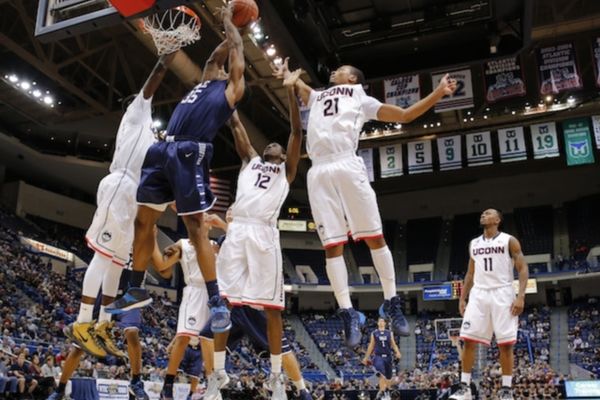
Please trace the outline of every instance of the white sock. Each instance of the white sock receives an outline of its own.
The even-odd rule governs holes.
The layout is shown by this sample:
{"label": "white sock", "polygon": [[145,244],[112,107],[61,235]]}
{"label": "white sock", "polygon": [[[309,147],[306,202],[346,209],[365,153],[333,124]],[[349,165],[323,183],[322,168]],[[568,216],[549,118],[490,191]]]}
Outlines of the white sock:
{"label": "white sock", "polygon": [[343,309],[352,308],[348,284],[348,274],[346,265],[343,256],[339,256],[332,258],[326,258],[326,272],[331,285],[339,307]]}
{"label": "white sock", "polygon": [[214,370],[216,371],[225,369],[225,358],[226,352],[224,351],[215,351],[214,354]]}
{"label": "white sock", "polygon": [[282,370],[282,355],[280,354],[274,355],[276,354],[272,354],[270,355],[271,365],[271,373],[278,374],[280,374]]}
{"label": "white sock", "polygon": [[105,306],[101,304],[100,308],[98,320],[99,323],[104,322],[110,322],[112,317],[113,316],[105,311]]}
{"label": "white sock", "polygon": [[381,248],[373,250],[373,249],[370,250],[374,266],[379,276],[384,295],[384,300],[389,300],[397,294],[396,288],[395,273],[392,254],[387,245]]}
{"label": "white sock", "polygon": [[461,375],[461,382],[466,384],[469,385],[470,385],[471,381],[471,373],[462,372]]}
{"label": "white sock", "polygon": [[294,386],[296,387],[298,391],[301,391],[306,389],[305,381],[302,379],[298,380],[300,381],[293,381]]}
{"label": "white sock", "polygon": [[502,386],[505,387],[512,387],[512,376],[510,375],[511,376],[502,375]]}
{"label": "white sock", "polygon": [[92,317],[94,306],[94,304],[89,304],[81,303],[79,313],[77,318],[77,322],[80,323],[88,323],[92,321]]}

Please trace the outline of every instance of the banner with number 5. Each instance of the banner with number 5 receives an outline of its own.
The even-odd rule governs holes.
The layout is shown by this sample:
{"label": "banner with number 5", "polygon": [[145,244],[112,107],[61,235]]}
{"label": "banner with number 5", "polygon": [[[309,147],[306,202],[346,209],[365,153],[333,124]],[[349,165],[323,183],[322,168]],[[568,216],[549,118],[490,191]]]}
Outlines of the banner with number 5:
{"label": "banner with number 5", "polygon": [[432,74],[432,87],[436,88],[444,75],[448,73],[450,79],[455,79],[457,83],[457,88],[453,95],[449,96],[444,96],[435,106],[434,112],[438,113],[453,110],[469,108],[474,106],[472,81],[470,68],[462,70]]}
{"label": "banner with number 5", "polygon": [[556,127],[555,122],[549,122],[547,123],[531,125],[530,127],[535,159],[550,158],[559,156],[559,148],[557,138]]}

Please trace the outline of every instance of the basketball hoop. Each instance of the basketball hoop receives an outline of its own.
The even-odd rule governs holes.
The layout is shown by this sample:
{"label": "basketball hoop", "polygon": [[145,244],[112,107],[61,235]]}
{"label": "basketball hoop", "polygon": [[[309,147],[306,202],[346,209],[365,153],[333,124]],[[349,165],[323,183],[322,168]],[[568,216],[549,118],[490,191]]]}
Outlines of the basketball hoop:
{"label": "basketball hoop", "polygon": [[172,53],[200,39],[200,32],[201,22],[196,13],[189,8],[184,6],[179,6],[160,13],[154,14],[143,19],[143,29],[152,36],[155,45],[159,56]]}

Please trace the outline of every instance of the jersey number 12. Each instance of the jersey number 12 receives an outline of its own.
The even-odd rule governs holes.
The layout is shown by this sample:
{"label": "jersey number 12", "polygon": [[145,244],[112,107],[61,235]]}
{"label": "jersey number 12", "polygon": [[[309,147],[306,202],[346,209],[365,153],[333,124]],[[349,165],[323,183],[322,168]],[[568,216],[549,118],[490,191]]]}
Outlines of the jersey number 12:
{"label": "jersey number 12", "polygon": [[254,184],[255,187],[258,187],[262,189],[267,189],[267,186],[271,179],[272,178],[268,175],[264,175],[260,173],[258,173],[257,179],[255,183]]}

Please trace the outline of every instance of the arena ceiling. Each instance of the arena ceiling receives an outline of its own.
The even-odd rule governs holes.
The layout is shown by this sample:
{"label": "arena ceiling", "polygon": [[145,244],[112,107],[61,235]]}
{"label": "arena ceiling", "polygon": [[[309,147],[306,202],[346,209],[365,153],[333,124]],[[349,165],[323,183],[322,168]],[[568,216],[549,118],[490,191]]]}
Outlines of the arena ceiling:
{"label": "arena ceiling", "polygon": [[[431,70],[436,67],[460,64],[515,53],[535,39],[600,28],[596,18],[600,13],[600,2],[589,0],[288,0],[269,1],[259,1],[263,30],[282,55],[288,55],[294,60],[292,66],[300,66],[307,71],[306,78],[315,86],[324,85],[330,69],[342,63],[357,64],[371,80],[403,72]],[[53,93],[57,102],[53,109],[36,102],[5,79],[0,79],[0,130],[41,153],[100,161],[109,161],[121,113],[121,100],[141,87],[156,59],[148,37],[140,33],[134,21],[56,41],[43,43],[33,37],[38,0],[0,0],[0,77],[16,74],[36,82]],[[286,99],[280,84],[271,78],[268,58],[261,43],[247,36],[245,40],[248,85],[252,96],[241,108],[258,148],[270,141],[286,142],[288,131]],[[213,13],[223,0],[207,0],[202,2],[187,2],[203,17],[202,39],[185,50],[154,99],[155,115],[165,122],[180,98],[198,80],[203,62],[224,35]],[[234,172],[239,162],[234,152],[230,134],[225,131],[217,139],[213,167],[223,173]],[[19,155],[3,153],[3,160],[9,168],[26,171],[28,166]],[[75,187],[92,195],[96,186],[88,184],[103,173],[93,173]],[[440,117],[446,122],[460,125],[461,117],[456,111]],[[34,179],[41,172],[32,166],[26,175]],[[566,25],[567,21],[584,21],[582,26]],[[52,181],[52,171],[43,171],[46,180]],[[497,54],[490,55],[490,45],[497,45]],[[99,171],[106,171],[106,163],[97,163]],[[295,187],[306,187],[302,177]],[[55,182],[63,185],[64,178]]]}

